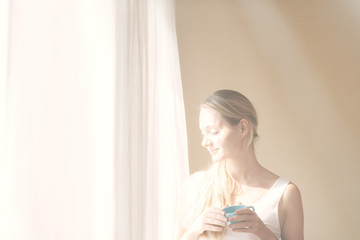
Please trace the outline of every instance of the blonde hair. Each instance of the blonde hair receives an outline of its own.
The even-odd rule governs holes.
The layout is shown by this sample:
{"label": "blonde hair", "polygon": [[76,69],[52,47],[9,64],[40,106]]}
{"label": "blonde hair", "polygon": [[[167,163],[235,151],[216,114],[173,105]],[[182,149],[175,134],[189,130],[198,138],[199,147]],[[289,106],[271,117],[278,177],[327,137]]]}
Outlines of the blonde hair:
{"label": "blonde hair", "polygon": [[256,112],[251,102],[242,94],[233,90],[220,90],[215,92],[206,99],[201,105],[203,107],[207,107],[217,112],[224,121],[233,126],[236,126],[242,119],[246,119],[250,123],[249,134],[249,146],[258,136],[257,129],[258,121]]}
{"label": "blonde hair", "polygon": [[[231,205],[232,196],[235,186],[235,182],[231,175],[227,169],[225,161],[221,161],[217,162],[214,162],[210,168],[208,169],[201,185],[201,188],[196,199],[196,203],[191,205],[190,214],[185,221],[185,225],[189,226],[209,207],[215,207],[222,208],[227,205]],[[257,125],[258,123],[256,111],[250,101],[241,93],[231,90],[219,90],[210,95],[201,105],[201,107],[206,107],[213,110],[219,114],[220,118],[232,126],[236,126],[242,119],[246,119],[249,123],[249,145],[253,144],[253,141],[258,138],[257,129]],[[216,232],[205,232],[201,235],[207,239],[215,240],[224,238],[225,233],[224,231],[220,233]]]}

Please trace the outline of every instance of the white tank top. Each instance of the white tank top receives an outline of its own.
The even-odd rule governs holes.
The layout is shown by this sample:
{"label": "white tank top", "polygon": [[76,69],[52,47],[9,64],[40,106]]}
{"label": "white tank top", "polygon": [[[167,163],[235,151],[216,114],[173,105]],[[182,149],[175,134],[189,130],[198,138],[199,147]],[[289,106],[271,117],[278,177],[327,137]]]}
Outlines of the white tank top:
{"label": "white tank top", "polygon": [[[280,239],[281,235],[281,230],[278,213],[278,205],[281,198],[289,182],[287,179],[279,178],[273,185],[265,194],[264,196],[251,205],[255,207],[255,211],[257,214],[268,228],[273,232],[277,239]],[[224,240],[259,240],[256,236],[250,233],[246,233],[232,232],[228,227],[225,235]]]}

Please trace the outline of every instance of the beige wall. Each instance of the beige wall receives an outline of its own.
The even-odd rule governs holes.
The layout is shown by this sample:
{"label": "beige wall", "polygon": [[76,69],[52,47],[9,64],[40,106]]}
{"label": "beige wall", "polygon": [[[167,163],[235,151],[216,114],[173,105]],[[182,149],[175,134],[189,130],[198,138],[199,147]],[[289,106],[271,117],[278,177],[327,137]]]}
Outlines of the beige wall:
{"label": "beige wall", "polygon": [[334,1],[291,1],[177,0],[177,29],[187,120],[189,149],[190,171],[193,172],[205,167],[210,161],[208,153],[201,148],[198,126],[198,114],[200,102],[215,90],[227,88],[237,90],[249,97],[258,111],[260,140],[256,144],[258,159],[263,165],[276,173],[293,181],[298,185],[302,192],[305,215],[305,239],[323,239],[332,240],[357,238],[360,224],[360,188],[356,184],[360,182],[360,94],[360,4],[350,0]]}

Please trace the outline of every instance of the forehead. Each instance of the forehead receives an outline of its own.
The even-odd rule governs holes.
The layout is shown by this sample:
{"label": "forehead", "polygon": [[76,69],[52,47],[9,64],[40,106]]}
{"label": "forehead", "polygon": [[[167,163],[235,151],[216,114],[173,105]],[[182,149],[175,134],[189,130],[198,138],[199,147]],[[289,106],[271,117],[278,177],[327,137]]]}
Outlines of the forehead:
{"label": "forehead", "polygon": [[213,110],[208,108],[202,107],[200,110],[199,123],[199,127],[202,131],[208,128],[214,127],[218,127],[225,123],[222,121],[219,114]]}

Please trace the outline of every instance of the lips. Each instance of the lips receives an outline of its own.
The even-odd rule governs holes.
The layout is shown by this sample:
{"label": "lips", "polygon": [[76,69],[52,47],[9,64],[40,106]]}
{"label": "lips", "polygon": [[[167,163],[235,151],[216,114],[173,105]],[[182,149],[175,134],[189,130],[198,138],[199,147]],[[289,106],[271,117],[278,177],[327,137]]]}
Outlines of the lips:
{"label": "lips", "polygon": [[216,153],[219,149],[217,148],[215,149],[209,149],[209,151],[212,155]]}

